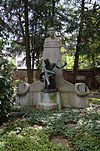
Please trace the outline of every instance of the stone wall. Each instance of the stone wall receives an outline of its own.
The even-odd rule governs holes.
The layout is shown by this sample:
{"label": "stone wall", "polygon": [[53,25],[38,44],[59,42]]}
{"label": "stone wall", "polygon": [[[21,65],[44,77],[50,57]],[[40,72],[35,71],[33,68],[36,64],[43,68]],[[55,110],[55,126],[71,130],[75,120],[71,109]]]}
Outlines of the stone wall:
{"label": "stone wall", "polygon": [[[92,88],[97,88],[97,84],[94,78],[94,74],[92,70],[79,70],[78,72],[77,81],[75,82],[85,82],[89,88],[94,89]],[[16,70],[13,76],[13,79],[16,80],[20,79],[20,80],[28,82],[27,81],[27,73],[25,69],[18,69],[20,70]],[[73,83],[73,74],[72,70],[63,70],[63,75],[65,80],[70,82]],[[39,76],[41,72],[41,70],[34,70],[33,75],[34,82],[35,80],[39,80]],[[100,75],[100,70],[97,70],[95,75]]]}

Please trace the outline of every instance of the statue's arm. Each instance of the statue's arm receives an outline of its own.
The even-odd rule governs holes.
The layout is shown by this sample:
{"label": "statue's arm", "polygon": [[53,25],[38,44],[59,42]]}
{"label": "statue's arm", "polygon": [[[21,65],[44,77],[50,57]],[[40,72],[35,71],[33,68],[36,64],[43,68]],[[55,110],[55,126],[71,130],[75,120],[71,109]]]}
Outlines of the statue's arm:
{"label": "statue's arm", "polygon": [[44,70],[48,73],[56,74],[54,71],[46,70]]}

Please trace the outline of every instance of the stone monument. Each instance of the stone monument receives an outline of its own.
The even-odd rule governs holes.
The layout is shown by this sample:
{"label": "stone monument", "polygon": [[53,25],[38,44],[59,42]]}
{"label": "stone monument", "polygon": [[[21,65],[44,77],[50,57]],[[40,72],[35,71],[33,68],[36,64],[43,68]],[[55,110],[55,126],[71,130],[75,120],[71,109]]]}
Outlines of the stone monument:
{"label": "stone monument", "polygon": [[[50,31],[50,37],[45,39],[44,46],[43,59],[46,60],[44,59],[49,59],[50,62],[53,63],[57,64],[57,66],[61,67],[61,55],[60,46],[61,48],[60,43],[60,38],[55,36],[55,31],[53,27],[51,27],[49,33]],[[68,106],[72,105],[73,101],[74,93],[74,85],[64,80],[62,72],[62,69],[58,70],[58,71],[56,75],[56,84],[58,91],[59,93],[60,91],[60,97],[62,101],[61,101],[64,106]]]}
{"label": "stone monument", "polygon": [[[62,70],[61,60],[60,43],[60,38],[55,36],[55,31],[53,27],[51,27],[49,31],[50,35],[50,37],[46,38],[44,42],[43,61],[43,67],[42,72],[40,76],[40,80],[42,80],[29,85],[28,92],[28,97],[26,102],[29,102],[29,106],[31,104],[34,106],[36,106],[36,108],[46,110],[57,109],[61,109],[61,107],[87,107],[88,105],[88,96],[89,90],[87,86],[84,83],[78,84],[78,86],[72,84],[64,80]],[[44,75],[44,79],[43,77]]]}

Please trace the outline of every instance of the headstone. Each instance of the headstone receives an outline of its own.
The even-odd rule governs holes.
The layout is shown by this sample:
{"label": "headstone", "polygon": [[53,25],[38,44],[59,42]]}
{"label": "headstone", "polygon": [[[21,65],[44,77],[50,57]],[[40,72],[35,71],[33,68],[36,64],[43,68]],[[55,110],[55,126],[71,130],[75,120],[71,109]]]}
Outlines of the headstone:
{"label": "headstone", "polygon": [[[76,84],[75,86],[67,81],[64,80],[62,71],[61,66],[62,68],[61,61],[60,42],[60,38],[55,36],[55,32],[53,27],[49,29],[50,35],[50,37],[46,38],[44,42],[43,61],[44,64],[45,60],[49,60],[50,64],[52,65],[56,64],[59,68],[55,75],[51,81],[47,81],[46,85],[45,82],[46,82],[44,79],[44,82],[38,81],[34,83],[29,85],[27,93],[28,99],[31,104],[35,106],[39,109],[47,110],[56,109],[61,109],[62,105],[64,107],[87,107],[88,105],[88,98],[89,90],[87,86],[84,83],[80,84]],[[24,94],[21,94],[19,98],[19,101],[21,98],[23,96],[23,102],[26,97],[26,94],[22,95]],[[20,93],[22,90],[22,93],[23,93],[24,87],[27,88],[26,86],[22,85],[20,89]],[[51,92],[47,91],[48,87],[50,90],[51,86],[53,88]],[[77,77],[82,79],[85,77]],[[53,69],[49,72],[54,72]],[[51,83],[50,83],[50,87],[48,82],[53,82]],[[46,89],[46,91],[43,91],[43,89]],[[43,68],[42,72],[44,70]],[[48,70],[47,68],[46,70]],[[55,88],[55,92],[54,90]]]}

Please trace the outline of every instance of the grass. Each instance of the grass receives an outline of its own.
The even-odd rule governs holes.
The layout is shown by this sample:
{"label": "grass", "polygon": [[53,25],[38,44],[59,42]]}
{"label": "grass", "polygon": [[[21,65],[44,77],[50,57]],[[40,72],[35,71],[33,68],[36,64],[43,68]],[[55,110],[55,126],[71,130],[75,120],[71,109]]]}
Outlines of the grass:
{"label": "grass", "polygon": [[[0,128],[0,151],[68,151],[69,149],[72,151],[100,151],[100,111],[98,108],[94,107],[89,107],[91,108],[85,109],[66,108],[60,111],[43,112],[37,111],[33,111],[29,108],[24,108],[20,110],[23,114],[24,115],[20,118],[14,119],[14,118],[8,123],[7,123]],[[59,137],[66,138],[71,145],[66,144],[66,146],[59,144],[54,144],[51,140],[52,137]],[[95,102],[94,99],[92,103]]]}

